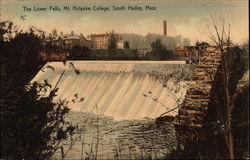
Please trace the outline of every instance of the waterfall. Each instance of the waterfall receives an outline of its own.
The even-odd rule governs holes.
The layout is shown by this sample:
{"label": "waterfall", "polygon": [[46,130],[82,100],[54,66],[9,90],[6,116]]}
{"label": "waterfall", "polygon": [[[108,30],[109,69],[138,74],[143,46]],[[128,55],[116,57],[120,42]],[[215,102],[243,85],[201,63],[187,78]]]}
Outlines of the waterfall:
{"label": "waterfall", "polygon": [[[37,81],[40,82],[46,79],[52,86],[52,88],[56,85],[63,71],[65,71],[57,86],[59,88],[56,99],[62,99],[71,100],[76,93],[79,98],[84,97],[84,102],[74,103],[70,101],[69,106],[73,111],[90,112],[96,112],[97,108],[99,113],[106,116],[110,116],[117,120],[125,120],[149,118],[155,118],[168,110],[177,106],[177,99],[181,101],[185,96],[187,86],[183,80],[176,81],[175,74],[183,74],[185,75],[189,66],[180,61],[109,61],[67,61],[66,66],[61,62],[49,62],[42,68],[31,82]],[[67,65],[72,63],[80,72],[79,75],[75,73],[73,69]],[[168,113],[171,115],[176,115],[178,110]]]}

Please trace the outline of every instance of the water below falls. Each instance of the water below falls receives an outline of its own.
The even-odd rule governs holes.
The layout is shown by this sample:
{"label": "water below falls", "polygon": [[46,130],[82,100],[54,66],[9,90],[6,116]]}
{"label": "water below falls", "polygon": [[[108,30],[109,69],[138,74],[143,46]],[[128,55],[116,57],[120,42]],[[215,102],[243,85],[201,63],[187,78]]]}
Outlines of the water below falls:
{"label": "water below falls", "polygon": [[[138,120],[126,120],[116,121],[109,117],[101,116],[97,119],[97,115],[89,113],[77,112],[71,112],[67,118],[68,119],[78,125],[78,131],[74,138],[75,142],[71,150],[70,150],[65,158],[73,160],[83,158],[95,159],[96,156],[98,160],[99,159],[159,159],[163,158],[176,148],[176,139],[174,125],[168,122],[158,125],[152,119]],[[55,156],[60,159],[61,155],[61,151],[58,151]],[[70,145],[64,147],[65,153]]]}

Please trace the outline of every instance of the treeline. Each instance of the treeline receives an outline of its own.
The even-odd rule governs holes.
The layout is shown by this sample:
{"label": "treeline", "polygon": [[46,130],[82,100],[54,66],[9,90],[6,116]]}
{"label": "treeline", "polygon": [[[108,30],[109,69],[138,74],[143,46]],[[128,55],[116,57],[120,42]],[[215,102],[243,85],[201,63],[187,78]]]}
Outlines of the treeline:
{"label": "treeline", "polygon": [[[49,59],[52,60],[59,60],[52,54],[68,54],[67,59],[72,60],[165,60],[180,59],[174,56],[174,50],[178,45],[189,46],[191,41],[187,38],[183,38],[179,35],[174,37],[155,34],[150,33],[145,36],[134,34],[121,34],[122,38],[124,41],[124,49],[118,49],[117,42],[114,32],[111,32],[109,37],[107,49],[91,49],[85,46],[80,46],[76,45],[71,48],[63,48],[59,46],[53,45],[52,46],[52,42],[48,42],[44,41],[45,42],[44,47],[44,53],[46,53],[49,58],[43,58],[47,60]],[[64,57],[60,59],[65,59]]]}
{"label": "treeline", "polygon": [[152,43],[149,50],[142,52],[138,49],[130,49],[130,43],[127,41],[125,41],[125,48],[123,49],[118,49],[113,44],[113,47],[108,47],[108,49],[98,49],[92,50],[84,46],[74,46],[70,51],[69,49],[69,54],[68,59],[71,60],[171,60],[175,58],[173,50],[168,50],[162,43],[160,39],[156,39],[156,41]]}
{"label": "treeline", "polygon": [[151,48],[151,44],[157,41],[158,38],[161,41],[162,45],[166,47],[169,50],[173,50],[179,45],[187,46],[191,45],[191,43],[190,39],[186,38],[184,38],[180,35],[174,36],[167,36],[158,34],[150,33],[144,36],[136,34],[128,33],[125,33],[121,34],[123,40],[128,41],[131,49],[147,48]]}
{"label": "treeline", "polygon": [[114,37],[114,32],[111,32],[108,43],[107,49],[96,49],[92,50],[84,46],[75,46],[69,51],[69,55],[68,59],[73,60],[167,60],[174,59],[174,50],[177,45],[182,45],[186,46],[190,45],[190,40],[186,38],[182,39],[180,35],[175,37],[159,35],[155,34],[150,34],[150,33],[145,36],[134,34],[121,34],[122,38],[124,40],[124,49],[117,49],[117,43]]}
{"label": "treeline", "polygon": [[163,45],[156,46],[158,42],[158,41],[152,44],[155,45],[151,51],[145,52],[145,54],[139,54],[139,51],[135,49],[111,49],[113,50],[107,49],[101,49],[91,50],[85,47],[79,46],[74,46],[69,52],[68,60],[168,60],[179,59],[179,57],[174,56],[174,52],[171,50],[172,51],[167,50]]}
{"label": "treeline", "polygon": [[88,48],[84,46],[74,46],[69,52],[69,54],[68,59],[71,60],[137,60],[141,58],[138,55],[136,50],[128,49],[130,48],[122,49],[115,49],[117,48],[111,49],[101,49],[91,50]]}

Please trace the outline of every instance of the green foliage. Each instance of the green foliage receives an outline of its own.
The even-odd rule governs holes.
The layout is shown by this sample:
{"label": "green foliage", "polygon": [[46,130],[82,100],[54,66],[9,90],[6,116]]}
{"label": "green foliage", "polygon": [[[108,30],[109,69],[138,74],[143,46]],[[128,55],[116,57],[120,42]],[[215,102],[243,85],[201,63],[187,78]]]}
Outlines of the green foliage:
{"label": "green foliage", "polygon": [[43,49],[47,54],[56,53],[60,54],[61,53],[68,52],[68,49],[58,46],[52,45],[51,42],[45,42],[47,43],[43,44]]}
{"label": "green foliage", "polygon": [[110,34],[109,40],[108,43],[108,49],[112,50],[117,48],[117,41],[113,30]]}
{"label": "green foliage", "polygon": [[187,38],[183,38],[183,40],[182,45],[185,46],[190,46],[191,44],[191,40]]}
{"label": "green foliage", "polygon": [[243,52],[242,51],[241,62],[243,63],[244,67],[243,66],[243,71],[245,71],[249,70],[249,41],[248,41],[244,43],[241,48],[242,48]]}
{"label": "green foliage", "polygon": [[131,49],[116,49],[112,50],[102,49],[98,49],[96,50],[92,50],[90,54],[90,59],[99,60],[135,60],[139,59],[138,55],[136,51]]}
{"label": "green foliage", "polygon": [[[69,123],[64,120],[64,116],[69,112],[66,101],[60,101],[57,103],[53,103],[52,100],[54,99],[56,91],[52,91],[48,97],[40,97],[36,90],[41,90],[49,87],[44,84],[33,83],[33,85],[25,88],[20,87],[10,92],[6,92],[2,96],[1,107],[1,158],[5,158],[22,159],[22,158],[29,159],[47,159],[51,157],[58,147],[62,141],[73,135],[75,128]],[[4,88],[5,89],[11,89],[9,88]]]}
{"label": "green foliage", "polygon": [[171,57],[171,55],[169,51],[168,51],[164,45],[162,45],[161,40],[158,38],[156,41],[151,44],[152,51],[147,53],[146,55],[146,59],[155,60],[165,60]]}
{"label": "green foliage", "polygon": [[152,33],[148,33],[148,34],[144,36],[136,34],[124,33],[125,34],[121,34],[122,38],[127,40],[129,43],[131,49],[149,48],[150,48],[152,43],[156,41],[158,39],[160,39],[163,45],[169,50],[174,50],[177,46],[177,45],[182,43],[182,37],[181,35],[173,36],[168,36],[157,34]]}
{"label": "green foliage", "polygon": [[90,57],[90,49],[88,47],[84,46],[74,46],[71,50],[70,52],[69,59],[75,59],[73,60],[84,59],[89,59]]}
{"label": "green foliage", "polygon": [[128,41],[125,41],[124,46],[125,49],[129,49],[130,48],[129,43]]}
{"label": "green foliage", "polygon": [[39,61],[39,53],[42,49],[42,36],[39,31],[32,29],[26,32],[13,31],[13,24],[8,22],[2,23],[1,21],[1,33],[6,33],[0,36],[7,36],[7,41],[0,40],[1,52],[1,131],[1,158],[6,159],[49,159],[62,144],[61,142],[74,134],[74,126],[64,120],[64,116],[69,112],[69,108],[67,106],[68,101],[62,101],[54,102],[53,100],[56,95],[57,88],[52,89],[49,96],[44,97],[40,96],[51,87],[46,80],[42,83],[29,84],[30,81],[38,71],[44,64]]}
{"label": "green foliage", "polygon": [[165,48],[161,43],[161,41],[162,40],[158,39],[156,41],[151,44],[152,52],[152,54],[156,55],[157,57],[161,57],[160,56]]}
{"label": "green foliage", "polygon": [[234,138],[235,152],[237,158],[248,157],[249,155],[249,110],[249,85],[248,87],[243,89],[240,95],[239,93],[235,99],[234,103],[234,107],[235,105],[232,116],[232,120],[233,124],[232,125]]}

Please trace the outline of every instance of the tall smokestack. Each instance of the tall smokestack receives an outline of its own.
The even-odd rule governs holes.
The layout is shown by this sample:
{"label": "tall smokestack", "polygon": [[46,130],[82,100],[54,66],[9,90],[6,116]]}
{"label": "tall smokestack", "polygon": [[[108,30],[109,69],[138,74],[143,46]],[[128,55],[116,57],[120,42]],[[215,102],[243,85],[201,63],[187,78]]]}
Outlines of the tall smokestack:
{"label": "tall smokestack", "polygon": [[163,33],[166,37],[167,35],[167,23],[165,19],[163,22]]}

